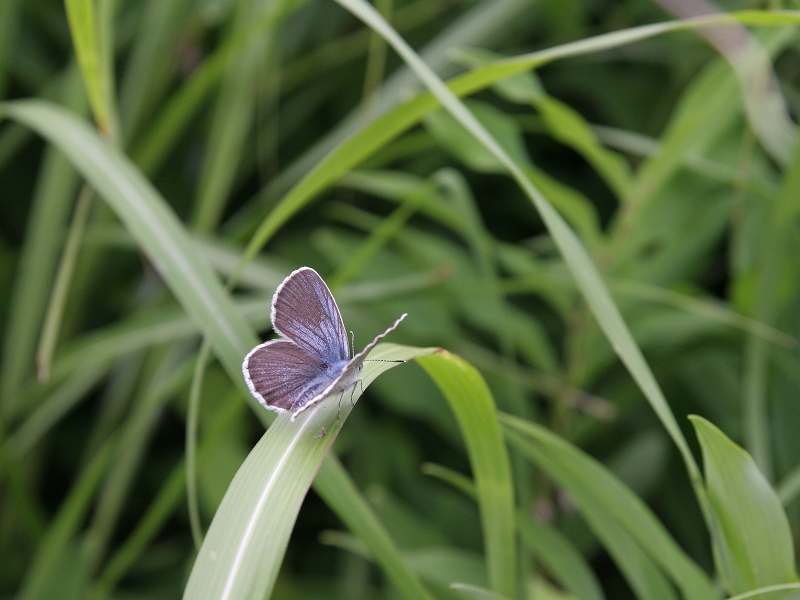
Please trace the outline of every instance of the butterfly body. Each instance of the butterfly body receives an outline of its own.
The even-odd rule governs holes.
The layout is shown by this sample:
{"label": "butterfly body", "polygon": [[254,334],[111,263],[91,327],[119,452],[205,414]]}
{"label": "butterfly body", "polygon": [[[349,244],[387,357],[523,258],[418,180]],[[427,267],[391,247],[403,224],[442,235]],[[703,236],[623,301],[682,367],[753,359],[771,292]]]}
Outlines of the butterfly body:
{"label": "butterfly body", "polygon": [[341,393],[357,384],[366,357],[376,344],[405,318],[406,314],[401,315],[384,333],[379,335],[359,353],[351,358],[347,335],[339,310],[329,289],[320,276],[312,268],[304,267],[292,272],[277,289],[272,302],[271,316],[274,330],[281,337],[256,346],[245,357],[242,368],[245,380],[252,394],[263,405],[271,410],[292,412],[292,421],[299,413],[332,394]]}

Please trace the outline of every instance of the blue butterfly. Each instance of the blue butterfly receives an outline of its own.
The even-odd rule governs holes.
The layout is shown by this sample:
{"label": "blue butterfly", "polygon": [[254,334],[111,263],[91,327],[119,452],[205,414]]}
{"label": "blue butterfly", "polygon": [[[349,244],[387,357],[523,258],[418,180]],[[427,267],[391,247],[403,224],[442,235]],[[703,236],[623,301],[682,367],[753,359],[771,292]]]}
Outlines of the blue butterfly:
{"label": "blue butterfly", "polygon": [[277,289],[272,301],[271,318],[274,330],[281,337],[260,344],[251,350],[244,359],[242,367],[244,378],[253,396],[268,409],[291,412],[293,421],[298,414],[332,394],[342,393],[358,384],[364,361],[371,350],[408,315],[404,314],[355,356],[350,357],[350,347],[341,314],[329,289],[317,272],[308,267],[302,267],[289,275]]}

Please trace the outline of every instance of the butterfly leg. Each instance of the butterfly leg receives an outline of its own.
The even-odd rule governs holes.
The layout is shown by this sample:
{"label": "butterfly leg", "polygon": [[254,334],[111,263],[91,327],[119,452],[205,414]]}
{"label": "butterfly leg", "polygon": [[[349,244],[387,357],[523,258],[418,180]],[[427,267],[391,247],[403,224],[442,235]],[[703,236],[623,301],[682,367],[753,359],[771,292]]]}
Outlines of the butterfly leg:
{"label": "butterfly leg", "polygon": [[342,390],[339,400],[338,405],[337,419],[340,419],[341,415],[341,402],[343,398],[343,395],[345,390]]}
{"label": "butterfly leg", "polygon": [[350,401],[352,406],[356,405],[355,404],[353,396],[358,384],[361,384],[362,390],[362,395],[364,390],[363,387],[363,381],[359,377],[353,385],[351,392]]}

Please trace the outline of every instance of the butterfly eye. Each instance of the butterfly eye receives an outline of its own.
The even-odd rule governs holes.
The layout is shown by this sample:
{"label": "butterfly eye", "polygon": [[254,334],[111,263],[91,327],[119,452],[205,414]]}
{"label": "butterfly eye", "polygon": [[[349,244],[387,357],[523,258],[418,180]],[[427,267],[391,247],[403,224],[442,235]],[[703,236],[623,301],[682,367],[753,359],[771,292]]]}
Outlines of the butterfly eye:
{"label": "butterfly eye", "polygon": [[363,368],[363,363],[360,363],[357,368],[357,372],[361,372]]}

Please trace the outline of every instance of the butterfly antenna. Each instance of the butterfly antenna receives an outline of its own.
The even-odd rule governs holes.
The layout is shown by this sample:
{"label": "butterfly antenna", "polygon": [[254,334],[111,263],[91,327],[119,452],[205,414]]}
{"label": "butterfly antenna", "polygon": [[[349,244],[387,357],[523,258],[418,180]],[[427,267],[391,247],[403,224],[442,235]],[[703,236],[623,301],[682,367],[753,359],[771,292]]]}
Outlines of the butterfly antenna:
{"label": "butterfly antenna", "polygon": [[404,360],[398,360],[378,359],[365,359],[364,362],[381,362],[400,363],[404,363],[408,361]]}
{"label": "butterfly antenna", "polygon": [[351,338],[350,355],[350,359],[352,359],[354,355],[354,332],[350,329]]}

